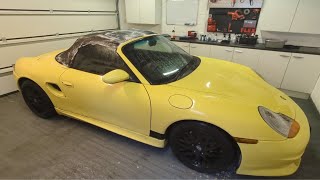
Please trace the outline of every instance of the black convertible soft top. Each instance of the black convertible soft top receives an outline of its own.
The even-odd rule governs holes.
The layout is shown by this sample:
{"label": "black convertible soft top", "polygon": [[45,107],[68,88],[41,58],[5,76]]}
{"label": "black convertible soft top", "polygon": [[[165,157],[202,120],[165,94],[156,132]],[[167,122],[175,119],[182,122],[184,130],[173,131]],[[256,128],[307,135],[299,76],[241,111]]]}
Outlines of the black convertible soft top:
{"label": "black convertible soft top", "polygon": [[107,47],[110,50],[109,53],[115,53],[111,55],[114,55],[115,57],[117,48],[120,44],[129,40],[147,35],[157,34],[155,33],[150,31],[136,30],[117,30],[113,31],[108,31],[101,33],[97,33],[84,36],[76,40],[76,42],[67,50],[59,54],[56,58],[57,61],[62,64],[68,67],[70,67],[76,54],[77,54],[79,48],[89,45],[99,45]]}

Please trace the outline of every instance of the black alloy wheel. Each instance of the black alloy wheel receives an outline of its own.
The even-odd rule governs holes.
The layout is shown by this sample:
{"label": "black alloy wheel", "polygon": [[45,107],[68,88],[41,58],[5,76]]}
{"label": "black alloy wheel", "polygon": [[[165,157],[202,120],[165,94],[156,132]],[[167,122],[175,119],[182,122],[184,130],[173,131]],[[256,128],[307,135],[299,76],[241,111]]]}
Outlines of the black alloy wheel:
{"label": "black alloy wheel", "polygon": [[222,130],[214,126],[204,123],[196,122],[190,121],[192,122],[184,122],[176,126],[171,130],[169,138],[169,142],[173,152],[178,159],[185,165],[190,168],[199,172],[206,173],[218,173],[224,171],[228,172],[235,173],[237,166],[239,162],[240,155],[240,151],[238,146],[232,139],[229,135]]}
{"label": "black alloy wheel", "polygon": [[25,80],[21,85],[21,89],[23,97],[30,110],[38,116],[42,118],[50,118],[56,115],[57,114],[55,110],[54,106],[51,101],[47,95],[42,89],[40,89],[42,88],[32,81],[28,80]]}

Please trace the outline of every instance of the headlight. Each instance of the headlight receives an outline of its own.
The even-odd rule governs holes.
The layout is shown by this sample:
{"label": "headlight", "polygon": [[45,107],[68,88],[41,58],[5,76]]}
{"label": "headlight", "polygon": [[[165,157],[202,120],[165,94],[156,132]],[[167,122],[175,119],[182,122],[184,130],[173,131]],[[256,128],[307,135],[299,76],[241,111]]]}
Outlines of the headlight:
{"label": "headlight", "polygon": [[285,137],[292,138],[296,136],[300,129],[300,125],[294,120],[282,114],[279,114],[272,111],[264,107],[261,106],[257,109],[259,109],[260,114],[267,124],[273,129],[277,132]]}

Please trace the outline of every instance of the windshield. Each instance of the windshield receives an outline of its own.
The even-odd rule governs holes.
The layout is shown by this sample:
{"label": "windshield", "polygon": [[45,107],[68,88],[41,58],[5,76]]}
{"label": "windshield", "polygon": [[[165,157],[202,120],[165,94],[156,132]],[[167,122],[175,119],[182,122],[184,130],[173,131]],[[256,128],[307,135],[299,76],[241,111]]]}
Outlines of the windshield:
{"label": "windshield", "polygon": [[186,52],[163,36],[151,36],[134,42],[124,46],[122,50],[127,57],[133,64],[143,75],[149,82],[151,84],[164,84],[172,82],[182,78],[186,76],[192,72],[198,67],[200,63],[200,59],[196,57],[190,55]]}

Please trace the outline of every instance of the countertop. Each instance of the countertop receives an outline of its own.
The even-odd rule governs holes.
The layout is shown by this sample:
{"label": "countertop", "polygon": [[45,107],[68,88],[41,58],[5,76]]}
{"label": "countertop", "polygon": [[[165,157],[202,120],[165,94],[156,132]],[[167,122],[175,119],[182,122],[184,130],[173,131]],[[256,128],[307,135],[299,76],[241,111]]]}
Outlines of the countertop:
{"label": "countertop", "polygon": [[314,47],[302,47],[304,46],[299,47],[295,46],[296,47],[291,46],[287,46],[287,45],[283,48],[269,48],[265,47],[265,44],[259,43],[255,45],[251,45],[237,44],[233,43],[227,44],[210,41],[211,42],[206,41],[192,40],[174,40],[174,39],[170,41],[182,42],[186,42],[200,44],[216,45],[221,46],[234,47],[241,48],[256,49],[260,50],[277,51],[281,52],[298,53],[307,54],[320,55],[320,48]]}

